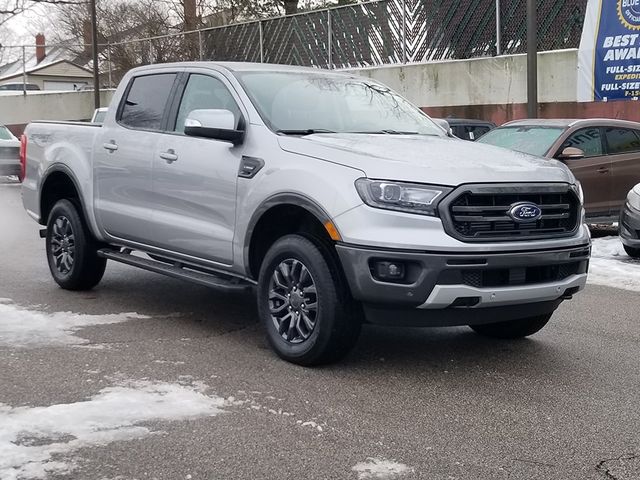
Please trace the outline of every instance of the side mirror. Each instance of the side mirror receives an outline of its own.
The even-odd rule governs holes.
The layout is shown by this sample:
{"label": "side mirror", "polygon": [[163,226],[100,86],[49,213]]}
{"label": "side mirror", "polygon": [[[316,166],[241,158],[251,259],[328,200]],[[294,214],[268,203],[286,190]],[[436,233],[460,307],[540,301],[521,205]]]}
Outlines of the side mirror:
{"label": "side mirror", "polygon": [[185,135],[192,136],[210,138],[229,142],[235,145],[241,144],[244,139],[244,130],[236,129],[235,119],[234,115],[231,111],[222,109],[201,109],[191,111],[185,121]]}
{"label": "side mirror", "polygon": [[560,160],[571,160],[584,158],[584,153],[581,149],[574,147],[565,147],[557,158]]}

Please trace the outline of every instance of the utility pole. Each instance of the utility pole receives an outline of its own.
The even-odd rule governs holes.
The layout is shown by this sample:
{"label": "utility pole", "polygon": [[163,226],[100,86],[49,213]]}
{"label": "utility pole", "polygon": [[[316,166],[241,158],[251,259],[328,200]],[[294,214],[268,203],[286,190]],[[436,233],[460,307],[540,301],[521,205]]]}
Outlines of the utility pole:
{"label": "utility pole", "polygon": [[298,6],[299,0],[284,0],[285,15],[297,14],[298,10]]}
{"label": "utility pole", "polygon": [[26,86],[27,81],[26,70],[26,50],[24,44],[22,47],[22,68],[23,88],[23,95],[25,95],[25,97],[27,93]]}
{"label": "utility pole", "polygon": [[[184,20],[184,32],[191,32],[195,30],[197,26],[197,7],[196,0],[184,0],[183,6]],[[202,60],[201,33],[198,32],[199,45],[196,44],[193,34],[185,35],[185,44],[189,53],[189,60],[194,60],[198,59]]]}
{"label": "utility pole", "polygon": [[197,7],[196,0],[184,0],[183,8],[184,18],[184,31],[190,31],[195,30],[196,26],[197,18]]}
{"label": "utility pole", "polygon": [[96,109],[100,107],[100,89],[99,76],[98,53],[98,36],[97,23],[96,4],[96,0],[90,0],[91,19],[92,31],[92,48],[94,91],[94,104]]}
{"label": "utility pole", "polygon": [[527,113],[529,118],[537,118],[538,114],[537,75],[537,21],[536,0],[527,0]]}
{"label": "utility pole", "polygon": [[499,56],[502,54],[501,25],[501,9],[500,0],[496,0],[496,55]]}

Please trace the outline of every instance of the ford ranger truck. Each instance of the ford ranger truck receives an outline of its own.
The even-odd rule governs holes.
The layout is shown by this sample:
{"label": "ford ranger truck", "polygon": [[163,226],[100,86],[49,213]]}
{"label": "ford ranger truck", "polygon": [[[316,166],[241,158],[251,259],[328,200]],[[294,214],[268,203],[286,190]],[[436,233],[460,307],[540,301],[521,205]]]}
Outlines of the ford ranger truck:
{"label": "ford ranger truck", "polygon": [[419,109],[382,84],[354,75],[316,69],[263,64],[194,62],[146,66],[128,71],[114,95],[103,124],[40,122],[29,123],[22,143],[23,201],[28,214],[43,227],[48,265],[54,280],[65,290],[87,290],[99,284],[109,260],[228,291],[251,290],[257,297],[258,314],[274,351],[282,358],[305,366],[338,360],[356,343],[362,323],[432,327],[468,325],[481,335],[508,340],[534,334],[547,323],[558,306],[586,285],[591,238],[583,220],[582,191],[571,172],[559,162],[453,138]]}

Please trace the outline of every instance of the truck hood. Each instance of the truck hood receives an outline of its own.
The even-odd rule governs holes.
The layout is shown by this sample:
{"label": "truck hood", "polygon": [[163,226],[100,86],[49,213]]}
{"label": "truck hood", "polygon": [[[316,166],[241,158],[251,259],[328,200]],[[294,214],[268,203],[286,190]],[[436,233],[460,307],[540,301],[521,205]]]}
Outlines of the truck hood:
{"label": "truck hood", "polygon": [[361,134],[315,134],[301,137],[287,136],[278,137],[279,144],[284,151],[322,159],[361,170],[370,178],[456,186],[465,183],[507,182],[575,182],[573,175],[567,167],[558,161],[546,159],[489,145],[446,137],[413,135]]}

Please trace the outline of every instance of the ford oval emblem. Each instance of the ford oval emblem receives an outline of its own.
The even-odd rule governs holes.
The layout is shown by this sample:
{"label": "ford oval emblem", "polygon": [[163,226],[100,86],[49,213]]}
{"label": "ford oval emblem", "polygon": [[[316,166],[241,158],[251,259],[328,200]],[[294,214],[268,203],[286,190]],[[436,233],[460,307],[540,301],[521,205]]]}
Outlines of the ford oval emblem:
{"label": "ford oval emblem", "polygon": [[538,205],[531,203],[519,203],[511,206],[508,213],[511,218],[517,222],[525,223],[528,222],[534,222],[540,219],[542,215],[542,210]]}

